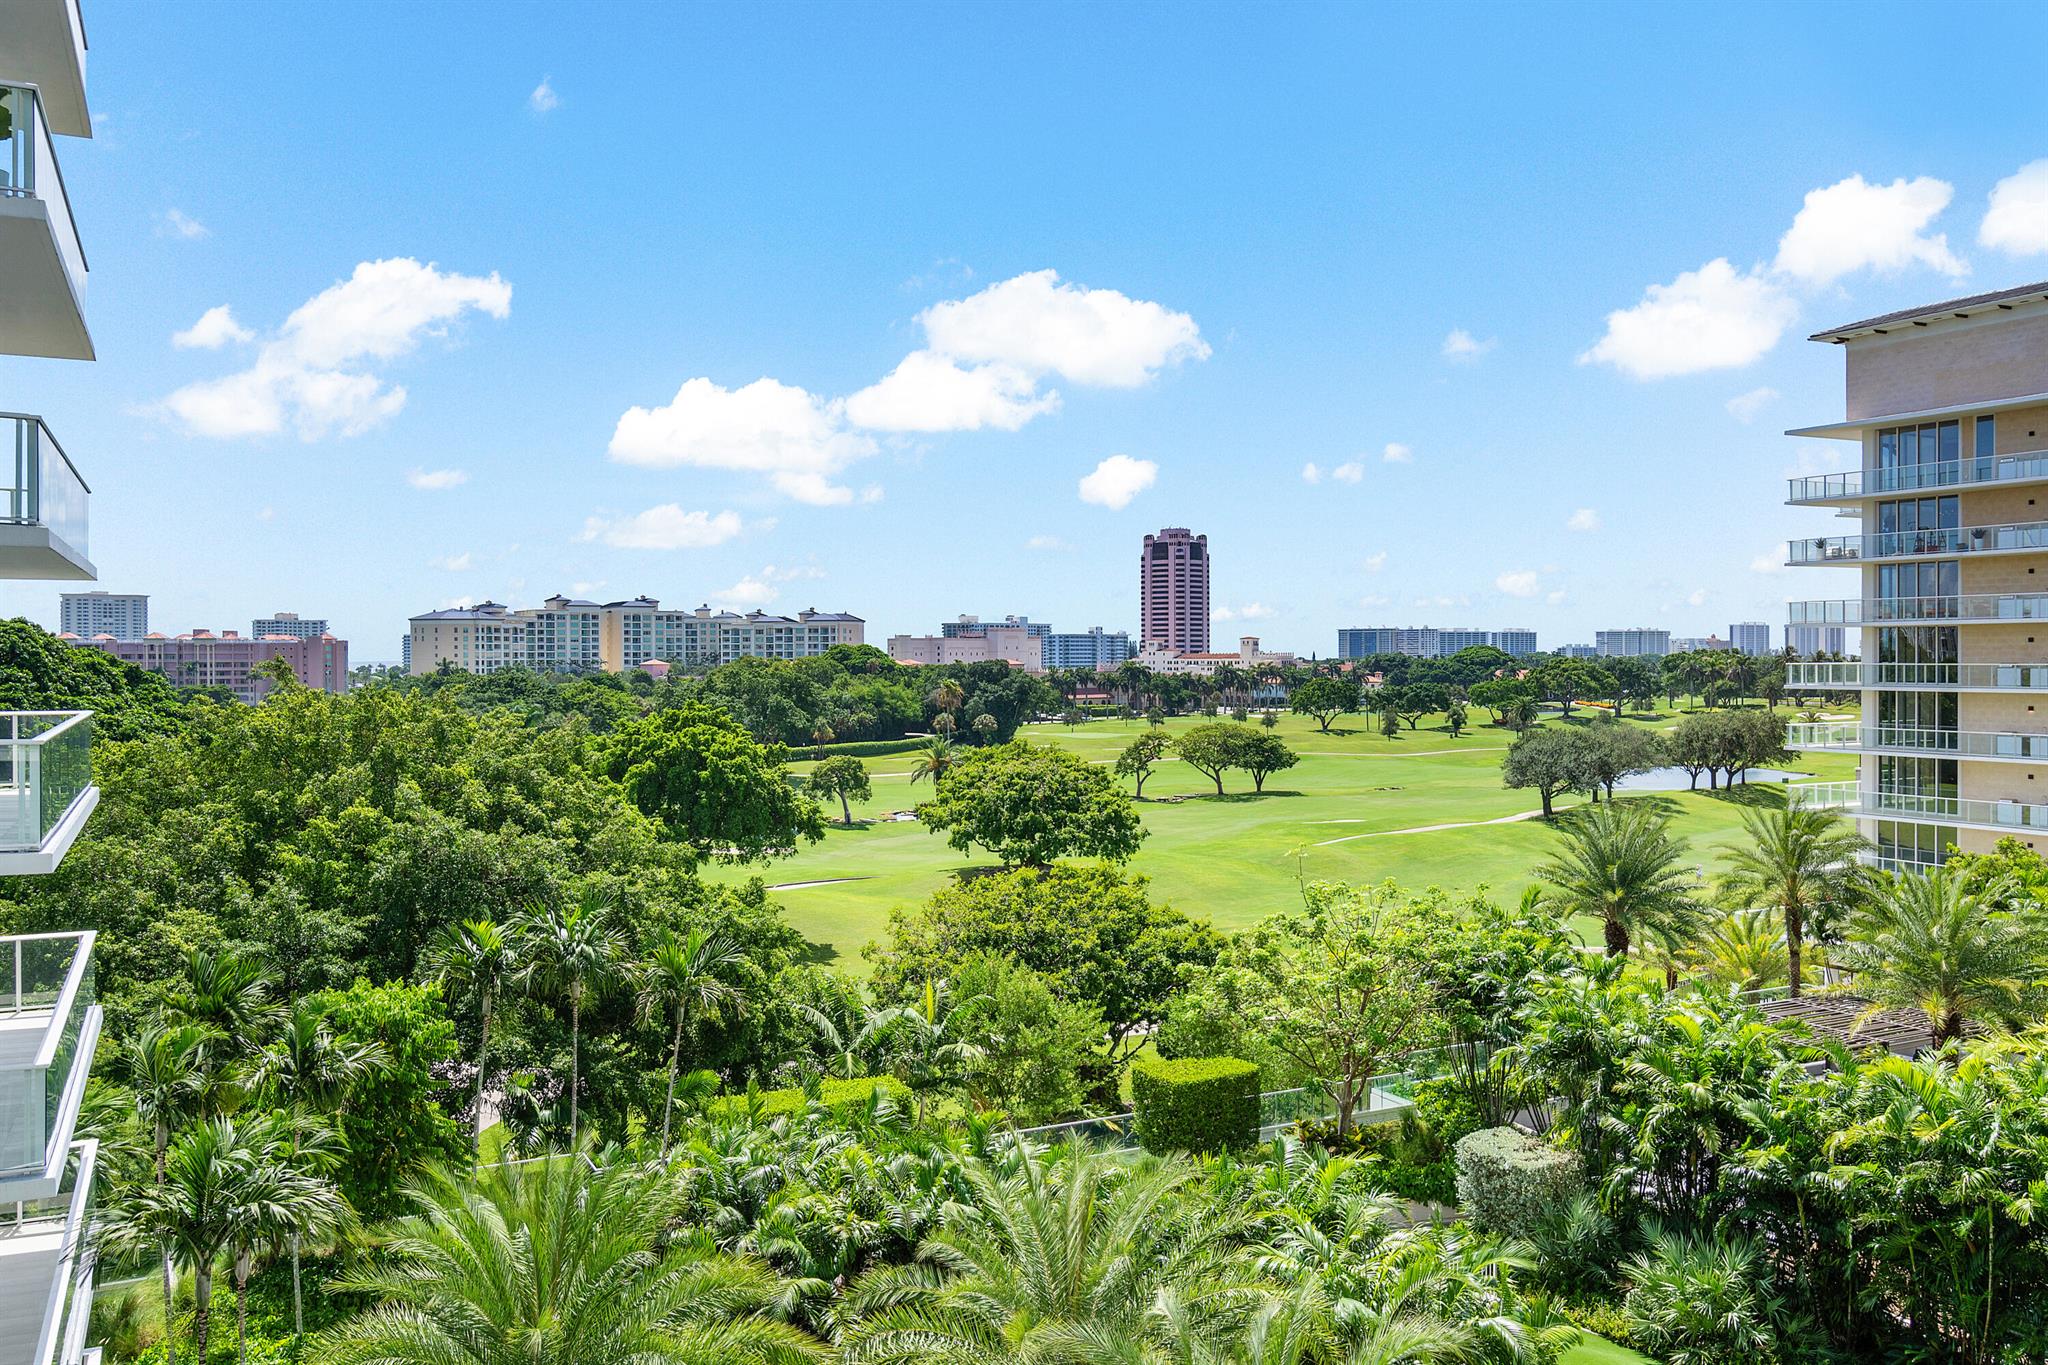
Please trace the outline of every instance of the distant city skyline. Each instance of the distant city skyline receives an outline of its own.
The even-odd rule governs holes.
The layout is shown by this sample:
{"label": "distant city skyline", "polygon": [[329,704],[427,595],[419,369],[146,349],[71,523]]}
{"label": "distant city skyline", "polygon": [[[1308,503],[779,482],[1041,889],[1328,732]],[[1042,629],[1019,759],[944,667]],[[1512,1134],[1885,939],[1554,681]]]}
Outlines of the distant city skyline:
{"label": "distant city skyline", "polygon": [[[254,26],[236,6],[111,6],[91,11],[94,136],[62,147],[62,173],[91,265],[95,362],[0,359],[0,385],[31,396],[92,488],[92,556],[105,586],[148,586],[161,621],[234,622],[297,601],[388,658],[403,620],[424,606],[648,589],[740,610],[846,602],[885,639],[1030,588],[1045,620],[1140,632],[1130,553],[1144,532],[1189,525],[1216,547],[1210,633],[1313,654],[1360,620],[1517,622],[1558,643],[1625,621],[1704,636],[1739,620],[1786,624],[1786,540],[1815,534],[1811,518],[1758,494],[1790,475],[1842,468],[1845,452],[1780,434],[1843,409],[1840,358],[1797,337],[1862,315],[2048,276],[2048,227],[2014,210],[2044,175],[2036,95],[2024,82],[1983,82],[1966,101],[1870,101],[1854,119],[1816,118],[1813,91],[1854,88],[1897,60],[1891,37],[1920,14],[1883,5],[1847,29],[1827,7],[1646,11],[1618,26],[1597,11],[1497,8],[1476,50],[1459,13],[1306,3],[1272,26],[1197,6],[1164,31],[1140,10],[1093,9],[1046,27],[1003,5],[908,14],[819,9],[770,65],[755,59],[779,21],[761,9],[623,7],[598,26],[370,0]],[[1964,51],[2028,51],[2048,30],[2040,10],[1974,5],[1944,17]],[[0,613],[55,622],[57,584],[0,585]],[[1369,88],[1350,77],[1364,47],[1383,56]]]}

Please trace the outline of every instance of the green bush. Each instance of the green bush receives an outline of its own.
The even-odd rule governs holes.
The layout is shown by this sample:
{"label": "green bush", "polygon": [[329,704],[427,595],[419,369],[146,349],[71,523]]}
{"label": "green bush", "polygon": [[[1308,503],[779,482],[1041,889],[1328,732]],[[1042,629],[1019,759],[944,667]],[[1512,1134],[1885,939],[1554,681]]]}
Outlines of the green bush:
{"label": "green bush", "polygon": [[1456,1190],[1459,1206],[1480,1229],[1532,1240],[1584,1186],[1581,1163],[1577,1155],[1552,1147],[1517,1129],[1499,1126],[1470,1133],[1455,1144]]}
{"label": "green bush", "polygon": [[1254,1064],[1230,1056],[1168,1060],[1148,1059],[1137,1062],[1131,1073],[1136,1132],[1142,1146],[1155,1153],[1175,1151],[1204,1152],[1252,1146],[1257,1143],[1259,1124],[1260,1069]]}
{"label": "green bush", "polygon": [[[811,1094],[801,1087],[730,1095],[713,1099],[706,1108],[713,1117],[740,1117],[752,1113],[763,1119],[803,1112],[811,1102]],[[878,1088],[895,1103],[907,1104],[911,1098],[908,1089],[893,1076],[824,1079],[817,1088],[816,1101],[828,1109],[837,1110],[864,1105]]]}
{"label": "green bush", "polygon": [[822,745],[798,744],[791,746],[792,757],[799,760],[811,755],[867,757],[884,756],[911,752],[925,749],[929,742],[925,736],[887,740],[853,741]]}
{"label": "green bush", "polygon": [[1559,1298],[1550,1301],[1559,1314],[1583,1332],[1624,1347],[1633,1347],[1632,1320],[1621,1306],[1610,1301],[1596,1298],[1575,1299]]}
{"label": "green bush", "polygon": [[1448,1205],[1456,1202],[1456,1171],[1448,1148],[1441,1145],[1412,1116],[1396,1122],[1356,1125],[1340,1137],[1335,1120],[1296,1123],[1292,1133],[1303,1143],[1319,1145],[1332,1154],[1367,1160],[1370,1182],[1385,1193],[1407,1200]]}
{"label": "green bush", "polygon": [[1471,1099],[1467,1090],[1454,1079],[1440,1078],[1417,1083],[1413,1091],[1413,1121],[1423,1128],[1432,1142],[1447,1156],[1455,1144],[1471,1133],[1486,1126],[1479,1108]]}

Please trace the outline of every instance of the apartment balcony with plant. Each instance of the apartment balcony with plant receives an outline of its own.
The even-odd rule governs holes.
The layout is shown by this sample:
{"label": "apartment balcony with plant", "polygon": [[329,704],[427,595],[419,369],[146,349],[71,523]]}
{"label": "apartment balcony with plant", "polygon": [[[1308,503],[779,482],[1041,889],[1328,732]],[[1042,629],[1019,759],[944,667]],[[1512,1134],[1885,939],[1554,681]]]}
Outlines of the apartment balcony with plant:
{"label": "apartment balcony with plant", "polygon": [[1849,565],[1868,562],[1929,557],[1947,558],[1994,554],[2048,553],[2048,521],[2004,525],[1932,528],[1796,540],[1789,543],[1787,564],[1796,567]]}
{"label": "apartment balcony with plant", "polygon": [[0,353],[91,360],[95,352],[86,325],[84,306],[88,268],[71,210],[39,86],[0,79]]}
{"label": "apartment balcony with plant", "polygon": [[1938,490],[1961,490],[1976,486],[2007,486],[2048,482],[2048,450],[1977,456],[1951,461],[1849,471],[1789,479],[1788,504],[1853,506],[1869,499]]}

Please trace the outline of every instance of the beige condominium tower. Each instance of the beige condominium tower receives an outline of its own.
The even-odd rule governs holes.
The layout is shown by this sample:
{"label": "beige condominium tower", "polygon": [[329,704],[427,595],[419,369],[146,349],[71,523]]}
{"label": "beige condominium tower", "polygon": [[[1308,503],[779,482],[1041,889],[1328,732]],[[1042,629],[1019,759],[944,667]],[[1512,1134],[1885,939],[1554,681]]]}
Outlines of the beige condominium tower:
{"label": "beige condominium tower", "polygon": [[1790,503],[1837,509],[1846,533],[1793,542],[1789,562],[1854,570],[1853,596],[1791,603],[1792,628],[1842,626],[1861,639],[1859,662],[1793,664],[1793,688],[1861,690],[1860,722],[1794,725],[1790,743],[1799,748],[1844,750],[1858,755],[1857,780],[1796,785],[1793,799],[1842,809],[1876,846],[1874,862],[1897,871],[1939,863],[1950,847],[1986,851],[2006,835],[2048,852],[2048,281],[1887,314],[1818,333],[1811,339],[1841,346],[1846,364],[1846,420],[1787,434],[1851,443],[1857,467],[1846,472],[1791,481]]}

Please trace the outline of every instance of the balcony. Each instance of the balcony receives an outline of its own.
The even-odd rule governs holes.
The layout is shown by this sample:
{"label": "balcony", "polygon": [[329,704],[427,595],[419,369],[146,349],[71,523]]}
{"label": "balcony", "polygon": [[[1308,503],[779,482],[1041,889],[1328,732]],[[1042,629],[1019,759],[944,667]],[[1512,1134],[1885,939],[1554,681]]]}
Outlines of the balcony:
{"label": "balcony", "polygon": [[95,352],[83,317],[87,264],[77,234],[37,86],[0,83],[0,353],[92,360]]}
{"label": "balcony", "polygon": [[91,711],[53,711],[49,712],[0,712],[0,876],[39,875],[56,870],[100,798],[91,773]]}
{"label": "balcony", "polygon": [[95,999],[92,953],[96,935],[89,932],[0,937],[0,1202],[47,1197],[57,1193],[101,1025],[101,1011]]}
{"label": "balcony", "polygon": [[1789,603],[1789,624],[1859,626],[1898,623],[1944,622],[1954,624],[2048,621],[2048,594],[1963,594],[1927,597],[1797,601]]}
{"label": "balcony", "polygon": [[2048,552],[2048,521],[1990,526],[1944,528],[1798,540],[1789,543],[1789,566],[1829,566],[1921,557],[1951,557],[1976,554]]}
{"label": "balcony", "polygon": [[16,1205],[11,1219],[0,1225],[0,1320],[11,1329],[0,1337],[0,1365],[92,1365],[100,1353],[85,1346],[93,1302],[95,1261],[93,1213],[97,1142],[79,1142],[68,1152],[62,1186],[54,1195]]}
{"label": "balcony", "polygon": [[0,7],[6,26],[5,64],[0,76],[37,85],[44,99],[49,127],[55,135],[88,138],[93,132],[86,91],[86,38],[78,0],[10,0]]}
{"label": "balcony", "polygon": [[1787,784],[1787,791],[1790,804],[1836,809],[1852,817],[1969,827],[2004,832],[2021,831],[2048,832],[2048,805],[1880,792],[1849,782]]}
{"label": "balcony", "polygon": [[1787,686],[1795,690],[1940,690],[1985,692],[2020,691],[2048,691],[2048,665],[2007,663],[1892,664],[1839,661],[1795,663],[1788,667]]}
{"label": "balcony", "polygon": [[1931,755],[1992,761],[2048,763],[2048,734],[1955,731],[1932,728],[1841,723],[1798,723],[1788,726],[1787,743],[1790,748],[1916,755]]}
{"label": "balcony", "polygon": [[0,579],[95,581],[97,571],[87,556],[90,489],[41,419],[31,415],[0,412],[0,458],[12,451],[11,482],[0,490]]}
{"label": "balcony", "polygon": [[2048,482],[2048,451],[1977,457],[1950,462],[1849,471],[1843,473],[1790,479],[1788,503],[1796,505],[1853,504],[1872,498],[1934,490],[1954,490],[1976,486]]}

